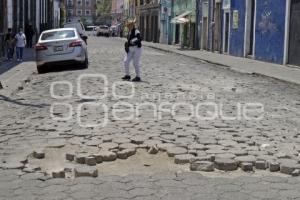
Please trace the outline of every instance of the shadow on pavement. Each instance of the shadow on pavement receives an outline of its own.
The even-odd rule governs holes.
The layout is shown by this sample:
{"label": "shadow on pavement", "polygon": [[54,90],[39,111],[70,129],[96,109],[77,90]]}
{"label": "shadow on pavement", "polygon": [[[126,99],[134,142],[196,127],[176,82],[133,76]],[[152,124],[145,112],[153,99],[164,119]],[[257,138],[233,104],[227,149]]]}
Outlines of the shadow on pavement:
{"label": "shadow on pavement", "polygon": [[[0,64],[0,75],[19,65],[23,63],[21,62],[17,62],[16,55],[16,53],[14,53],[14,57],[12,61],[6,61],[6,60],[1,63]],[[33,48],[31,49],[26,48],[24,49],[23,62],[34,61],[35,61],[35,52]]]}
{"label": "shadow on pavement", "polygon": [[83,67],[78,64],[79,65],[75,64],[53,64],[55,65],[51,65],[45,66],[44,65],[43,70],[42,74],[49,73],[57,72],[70,71],[84,70],[87,69]]}
{"label": "shadow on pavement", "polygon": [[23,103],[21,100],[23,99],[13,99],[11,98],[0,94],[0,101],[4,101],[18,105],[23,106],[31,107],[42,108],[50,106],[49,104],[37,104]]}

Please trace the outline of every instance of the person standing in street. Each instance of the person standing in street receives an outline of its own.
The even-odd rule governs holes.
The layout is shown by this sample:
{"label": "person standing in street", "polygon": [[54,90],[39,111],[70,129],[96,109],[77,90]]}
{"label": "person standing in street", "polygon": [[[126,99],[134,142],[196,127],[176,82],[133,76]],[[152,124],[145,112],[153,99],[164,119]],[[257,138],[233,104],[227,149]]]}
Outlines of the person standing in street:
{"label": "person standing in street", "polygon": [[13,59],[14,50],[15,40],[12,33],[12,29],[10,28],[8,28],[8,32],[5,36],[5,40],[6,52],[7,60],[10,61]]}
{"label": "person standing in street", "polygon": [[26,45],[26,37],[24,33],[23,34],[23,30],[24,29],[20,28],[18,33],[17,33],[15,37],[16,41],[16,47],[17,61],[18,61],[22,62],[23,58],[23,54],[24,48]]}
{"label": "person standing in street", "polygon": [[135,82],[139,82],[141,81],[140,70],[140,59],[142,51],[142,44],[141,42],[142,40],[140,32],[135,26],[135,20],[134,20],[127,23],[128,32],[127,41],[125,44],[125,47],[126,55],[124,59],[124,64],[125,76],[121,79],[128,81],[131,79],[129,67],[131,60],[133,60],[133,64],[135,68],[136,77],[131,81]]}

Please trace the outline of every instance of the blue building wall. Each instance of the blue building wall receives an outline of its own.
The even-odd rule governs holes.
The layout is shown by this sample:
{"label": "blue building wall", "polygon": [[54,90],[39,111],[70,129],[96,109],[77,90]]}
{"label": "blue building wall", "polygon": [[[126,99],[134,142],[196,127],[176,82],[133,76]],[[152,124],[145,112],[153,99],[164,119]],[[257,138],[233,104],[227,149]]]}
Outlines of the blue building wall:
{"label": "blue building wall", "polygon": [[197,42],[199,43],[195,45],[196,49],[200,49],[200,48],[202,44],[201,44],[202,28],[202,0],[198,0],[200,1],[196,1],[196,28],[198,32],[197,31],[198,37],[198,42],[196,39],[195,43],[197,43]]}
{"label": "blue building wall", "polygon": [[[255,59],[282,64],[283,64],[284,50],[285,25],[285,20],[286,0],[257,0],[256,29],[256,37],[255,44],[256,42],[255,51]],[[237,0],[235,1],[241,1]]]}
{"label": "blue building wall", "polygon": [[[286,0],[256,0],[256,13],[255,36],[255,40],[254,59],[281,64],[283,64],[284,60],[285,32]],[[231,14],[230,41],[229,54],[234,56],[243,57],[244,55],[244,45],[246,26],[245,22],[246,14],[246,0],[231,0]],[[209,25],[208,34],[208,49],[211,50],[212,44],[213,29],[211,25],[213,21],[213,5],[216,0],[209,0],[209,17],[208,21]],[[239,15],[239,23],[237,29],[233,29],[233,11],[237,10]],[[221,18],[222,32],[222,38],[223,40],[224,16],[224,10],[222,10]],[[200,19],[202,18],[200,15]]]}
{"label": "blue building wall", "polygon": [[[244,56],[244,44],[245,24],[246,5],[246,1],[244,0],[232,0],[231,3],[231,18],[230,37],[230,46],[229,53],[232,55],[242,57]],[[239,22],[238,27],[237,29],[233,29],[233,11],[236,11],[234,10],[238,11],[239,17]]]}

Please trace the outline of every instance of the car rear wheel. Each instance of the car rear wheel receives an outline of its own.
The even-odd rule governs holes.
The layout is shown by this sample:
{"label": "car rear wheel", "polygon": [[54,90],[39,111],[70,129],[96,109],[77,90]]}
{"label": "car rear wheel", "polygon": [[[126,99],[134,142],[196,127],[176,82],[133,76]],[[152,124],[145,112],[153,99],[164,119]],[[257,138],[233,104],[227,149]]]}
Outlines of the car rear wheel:
{"label": "car rear wheel", "polygon": [[37,70],[38,74],[41,74],[45,72],[45,70],[43,66],[37,66]]}
{"label": "car rear wheel", "polygon": [[86,68],[84,69],[88,68],[89,61],[88,60],[88,56],[86,54],[85,59],[85,60],[83,64],[83,68]]}

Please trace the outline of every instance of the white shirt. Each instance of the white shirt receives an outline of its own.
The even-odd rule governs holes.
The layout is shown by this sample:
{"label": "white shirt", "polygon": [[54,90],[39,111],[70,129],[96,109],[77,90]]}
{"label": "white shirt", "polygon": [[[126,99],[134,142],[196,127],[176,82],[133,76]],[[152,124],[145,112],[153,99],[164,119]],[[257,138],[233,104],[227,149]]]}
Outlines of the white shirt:
{"label": "white shirt", "polygon": [[17,33],[15,37],[16,41],[16,47],[25,47],[26,45],[26,37],[24,33],[20,32],[18,33]]}

